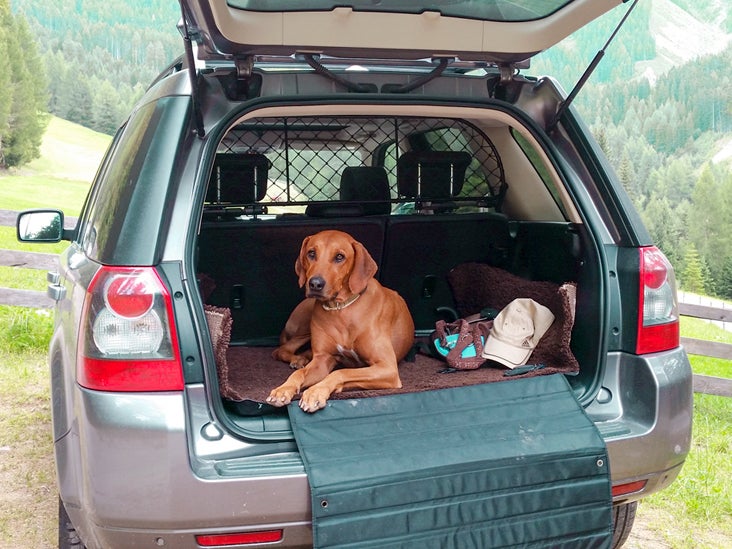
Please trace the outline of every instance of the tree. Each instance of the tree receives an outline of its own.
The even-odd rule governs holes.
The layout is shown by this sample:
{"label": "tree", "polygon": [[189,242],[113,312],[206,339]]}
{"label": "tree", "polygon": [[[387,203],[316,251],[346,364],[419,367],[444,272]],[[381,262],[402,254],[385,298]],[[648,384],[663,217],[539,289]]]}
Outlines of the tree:
{"label": "tree", "polygon": [[89,83],[85,80],[77,80],[74,76],[69,75],[71,81],[69,87],[69,100],[68,109],[64,118],[68,120],[82,125],[86,127],[93,128],[93,104],[92,95]]}
{"label": "tree", "polygon": [[671,205],[667,199],[654,193],[642,213],[644,221],[654,241],[675,267],[683,264],[685,251],[688,244],[687,233],[687,226],[691,204],[687,200],[679,204]]}
{"label": "tree", "polygon": [[100,132],[108,134],[113,134],[121,122],[123,114],[119,110],[120,102],[120,95],[108,81],[103,81],[98,83],[96,99],[94,110],[94,129]]}
{"label": "tree", "polygon": [[[2,162],[3,155],[2,144],[3,136],[8,132],[12,98],[10,93],[0,93],[0,166],[2,166]],[[4,63],[0,63],[0,90],[11,90],[11,74],[9,64]],[[4,24],[0,24],[0,59],[7,59],[7,30]],[[7,16],[7,10],[9,10],[7,3],[10,0],[0,0],[0,22],[4,21]]]}
{"label": "tree", "polygon": [[20,16],[15,16],[10,12],[8,0],[0,0],[0,49],[4,54],[3,59],[7,60],[6,67],[0,73],[0,83],[5,80],[3,88],[9,91],[0,102],[0,167],[20,166],[39,156],[41,140],[47,123],[47,108],[46,79],[33,37],[24,18]]}
{"label": "tree", "polygon": [[684,258],[684,267],[681,282],[682,287],[687,291],[699,294],[704,294],[705,290],[705,285],[704,274],[705,268],[703,262],[694,246],[693,245],[688,248]]}
{"label": "tree", "polygon": [[723,266],[722,271],[716,286],[718,295],[725,299],[732,299],[732,258],[728,258]]}
{"label": "tree", "polygon": [[[54,75],[51,82],[49,110],[52,114],[97,130],[113,133],[125,114],[129,113],[137,99],[161,70],[182,53],[183,44],[176,25],[181,16],[180,4],[166,0],[131,0],[124,2],[115,2],[112,10],[109,2],[104,0],[89,0],[65,2],[49,2],[45,0],[12,0],[14,10],[25,15],[34,33],[38,37],[48,73]],[[109,95],[109,86],[99,86],[102,81],[113,87],[115,94]]]}
{"label": "tree", "polygon": [[618,176],[623,186],[635,204],[639,204],[640,200],[634,177],[634,170],[626,150],[622,156],[618,171]]}

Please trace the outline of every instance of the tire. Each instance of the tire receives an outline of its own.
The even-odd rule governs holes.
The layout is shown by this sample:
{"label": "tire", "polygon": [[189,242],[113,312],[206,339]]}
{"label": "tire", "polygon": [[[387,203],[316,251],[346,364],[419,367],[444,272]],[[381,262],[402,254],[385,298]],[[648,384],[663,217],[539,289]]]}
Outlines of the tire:
{"label": "tire", "polygon": [[623,504],[613,506],[613,538],[611,548],[616,549],[621,548],[627,540],[634,524],[638,502],[634,502]]}
{"label": "tire", "polygon": [[69,518],[61,498],[59,496],[58,519],[58,549],[85,549],[85,547],[78,535],[74,526]]}

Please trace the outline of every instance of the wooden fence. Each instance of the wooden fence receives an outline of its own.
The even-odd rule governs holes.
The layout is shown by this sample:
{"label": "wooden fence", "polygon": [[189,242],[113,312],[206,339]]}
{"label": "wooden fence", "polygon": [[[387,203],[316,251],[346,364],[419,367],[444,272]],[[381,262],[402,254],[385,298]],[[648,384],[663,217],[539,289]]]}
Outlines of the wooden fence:
{"label": "wooden fence", "polygon": [[[0,265],[43,270],[53,270],[57,265],[57,256],[53,254],[0,249]],[[51,308],[55,302],[44,292],[4,288],[0,287],[0,304],[36,308]],[[721,343],[682,337],[681,342],[689,354],[700,355],[732,360],[732,344]],[[730,397],[732,396],[732,379],[694,374],[693,379],[694,392]],[[722,322],[732,322],[732,310],[686,303],[679,303],[679,311],[681,315]],[[15,225],[15,212],[0,211],[0,225]]]}

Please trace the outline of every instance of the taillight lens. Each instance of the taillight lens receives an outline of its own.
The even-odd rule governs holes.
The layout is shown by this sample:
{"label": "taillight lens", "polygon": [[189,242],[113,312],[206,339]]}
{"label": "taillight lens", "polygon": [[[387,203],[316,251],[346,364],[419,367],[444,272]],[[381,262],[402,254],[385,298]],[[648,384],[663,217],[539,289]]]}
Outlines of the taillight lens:
{"label": "taillight lens", "polygon": [[640,286],[637,341],[636,352],[642,354],[664,351],[679,346],[679,321],[675,279],[673,268],[662,252],[655,247],[640,248]]}
{"label": "taillight lens", "polygon": [[613,497],[618,497],[630,494],[639,492],[644,489],[647,483],[647,479],[618,485],[613,485],[611,491]]}
{"label": "taillight lens", "polygon": [[149,267],[122,268],[102,267],[91,282],[87,291],[80,340],[77,380],[80,385],[94,390],[115,391],[159,391],[182,390],[183,380],[170,294],[154,269]]}
{"label": "taillight lens", "polygon": [[121,274],[109,278],[104,293],[105,303],[112,312],[124,318],[137,318],[146,314],[152,307],[154,302],[155,286],[155,281],[147,270],[139,273]]}
{"label": "taillight lens", "polygon": [[242,545],[266,543],[270,543],[282,541],[283,537],[283,530],[270,530],[268,531],[262,531],[246,532],[225,534],[197,535],[196,540],[199,545],[203,547],[218,547],[234,545]]}

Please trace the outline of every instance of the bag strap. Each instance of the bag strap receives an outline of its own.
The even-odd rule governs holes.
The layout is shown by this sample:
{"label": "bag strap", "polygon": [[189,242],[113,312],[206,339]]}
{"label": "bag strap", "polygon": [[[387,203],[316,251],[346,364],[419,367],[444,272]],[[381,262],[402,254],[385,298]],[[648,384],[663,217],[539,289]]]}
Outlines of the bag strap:
{"label": "bag strap", "polygon": [[[478,369],[486,360],[481,355],[483,351],[483,341],[480,337],[486,338],[493,321],[471,323],[464,319],[459,320],[459,335],[456,344],[448,353],[446,360],[450,367],[460,370]],[[471,357],[463,357],[462,353],[469,345],[473,345],[475,350],[475,356]]]}

